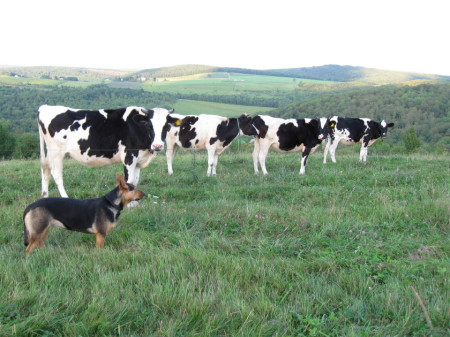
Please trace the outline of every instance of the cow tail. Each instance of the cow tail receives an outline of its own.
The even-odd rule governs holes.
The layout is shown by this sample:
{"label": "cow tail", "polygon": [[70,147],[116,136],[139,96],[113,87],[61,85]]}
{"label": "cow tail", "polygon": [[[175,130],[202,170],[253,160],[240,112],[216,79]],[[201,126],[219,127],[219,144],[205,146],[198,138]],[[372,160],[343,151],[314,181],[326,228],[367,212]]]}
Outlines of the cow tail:
{"label": "cow tail", "polygon": [[40,150],[40,158],[41,166],[43,170],[48,169],[48,164],[46,159],[45,146],[45,141],[43,135],[43,131],[41,126],[39,126],[39,132]]}

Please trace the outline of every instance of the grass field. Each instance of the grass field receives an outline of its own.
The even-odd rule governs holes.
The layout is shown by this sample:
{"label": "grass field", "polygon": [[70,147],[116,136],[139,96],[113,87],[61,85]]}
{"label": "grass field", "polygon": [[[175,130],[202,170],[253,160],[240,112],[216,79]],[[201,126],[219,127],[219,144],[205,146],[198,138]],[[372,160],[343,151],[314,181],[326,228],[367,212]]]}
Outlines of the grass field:
{"label": "grass field", "polygon": [[[150,166],[142,172],[140,187],[147,194],[138,207],[124,211],[115,230],[108,236],[104,250],[96,250],[94,236],[57,229],[50,231],[46,246],[26,258],[24,251],[21,219],[24,208],[40,196],[39,161],[0,161],[0,204],[2,208],[0,227],[0,336],[448,336],[450,311],[449,158],[426,156],[382,156],[372,153],[366,166],[357,162],[357,155],[338,155],[338,163],[323,165],[320,154],[311,155],[305,176],[299,176],[299,155],[279,155],[271,153],[267,160],[268,176],[254,176],[249,146],[243,145],[230,149],[219,158],[218,177],[206,178],[206,154],[178,152],[174,160],[174,176],[167,176],[164,155],[159,155]],[[123,171],[119,165],[100,168],[88,168],[67,159],[65,163],[65,185],[70,196],[79,198],[98,197],[113,188],[115,173]],[[53,184],[49,195],[58,196]],[[423,303],[423,310],[413,290],[417,292]]]}
{"label": "grass field", "polygon": [[297,79],[294,81],[292,78],[284,77],[237,74],[230,74],[228,75],[220,75],[228,79],[209,77],[207,76],[193,80],[186,76],[187,80],[168,81],[158,82],[148,81],[143,84],[143,89],[149,91],[185,94],[213,94],[227,95],[245,92],[260,93],[271,93],[277,91],[285,91],[290,92],[298,87],[298,82],[311,83],[329,83],[324,81],[320,81]]}
{"label": "grass field", "polygon": [[200,114],[213,114],[222,116],[233,117],[237,117],[245,113],[251,115],[268,113],[273,108],[268,108],[260,107],[239,105],[218,103],[201,101],[185,100],[177,100],[177,102],[174,106],[176,112],[184,115],[193,114],[197,115]]}

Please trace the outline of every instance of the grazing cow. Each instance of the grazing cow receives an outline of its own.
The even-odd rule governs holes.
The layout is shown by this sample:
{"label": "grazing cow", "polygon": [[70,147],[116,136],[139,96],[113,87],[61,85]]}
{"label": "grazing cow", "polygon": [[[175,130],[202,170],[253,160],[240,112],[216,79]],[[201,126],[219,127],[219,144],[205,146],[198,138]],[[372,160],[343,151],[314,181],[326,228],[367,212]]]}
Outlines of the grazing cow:
{"label": "grazing cow", "polygon": [[366,162],[367,158],[368,146],[372,145],[377,139],[386,137],[388,128],[393,127],[394,123],[387,124],[384,120],[380,123],[379,123],[367,118],[344,118],[335,116],[330,119],[332,130],[328,138],[324,151],[324,156],[323,163],[326,163],[327,153],[329,152],[333,162],[336,162],[335,156],[335,152],[338,145],[340,143],[347,145],[361,144],[360,155],[360,162]]}
{"label": "grazing cow", "polygon": [[313,119],[284,119],[271,117],[271,116],[260,115],[253,118],[252,122],[253,132],[256,137],[254,146],[253,159],[255,174],[259,174],[258,167],[258,160],[264,175],[268,173],[265,164],[265,160],[270,147],[279,152],[295,152],[302,151],[300,174],[305,174],[305,168],[308,157],[328,135],[331,129],[327,118]]}
{"label": "grazing cow", "polygon": [[216,175],[216,168],[219,156],[231,143],[239,134],[249,134],[251,131],[251,122],[252,118],[246,115],[242,115],[237,118],[230,118],[213,115],[208,115],[204,114],[198,115],[188,115],[186,116],[174,114],[173,116],[181,120],[180,126],[171,126],[167,134],[166,143],[167,147],[166,152],[168,171],[169,174],[173,174],[172,161],[175,149],[178,146],[184,149],[192,149],[197,150],[202,149],[206,149],[208,154],[208,163],[207,176]]}
{"label": "grazing cow", "polygon": [[[139,180],[140,169],[146,167],[153,158],[156,152],[164,149],[164,139],[169,125],[176,122],[168,110],[161,108],[155,108],[150,110],[140,107],[131,107],[116,109],[85,110],[68,108],[69,107],[44,105],[39,108],[38,115],[40,142],[42,185],[42,197],[48,197],[48,184],[52,175],[62,197],[68,197],[63,185],[63,158],[67,153],[77,161],[90,166],[102,166],[122,162],[124,166],[125,180],[136,186]],[[47,150],[45,155],[45,145]]]}

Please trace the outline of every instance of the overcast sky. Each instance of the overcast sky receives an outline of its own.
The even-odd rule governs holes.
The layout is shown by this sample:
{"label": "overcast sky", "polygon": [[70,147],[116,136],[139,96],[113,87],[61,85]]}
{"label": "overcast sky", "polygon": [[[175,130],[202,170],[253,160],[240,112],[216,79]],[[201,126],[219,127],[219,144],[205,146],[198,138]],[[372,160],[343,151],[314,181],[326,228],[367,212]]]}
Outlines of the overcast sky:
{"label": "overcast sky", "polygon": [[43,65],[89,67],[116,69],[142,69],[184,64],[199,64],[260,69],[304,67],[332,64],[360,66],[382,69],[450,75],[450,3],[446,0],[270,0],[183,0],[107,0],[2,0],[0,4],[0,32],[1,40],[0,65]]}

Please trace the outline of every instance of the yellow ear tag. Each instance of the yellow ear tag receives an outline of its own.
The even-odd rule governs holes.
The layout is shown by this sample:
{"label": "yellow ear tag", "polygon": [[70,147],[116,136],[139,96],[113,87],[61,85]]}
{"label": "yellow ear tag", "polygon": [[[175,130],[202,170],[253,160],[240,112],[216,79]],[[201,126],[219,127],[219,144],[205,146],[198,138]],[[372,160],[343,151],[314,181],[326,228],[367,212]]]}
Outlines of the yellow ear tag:
{"label": "yellow ear tag", "polygon": [[335,123],[333,122],[329,125],[333,128],[335,125]]}
{"label": "yellow ear tag", "polygon": [[182,124],[181,120],[177,119],[179,120],[176,120],[175,125],[176,126],[180,126]]}

